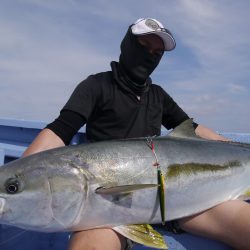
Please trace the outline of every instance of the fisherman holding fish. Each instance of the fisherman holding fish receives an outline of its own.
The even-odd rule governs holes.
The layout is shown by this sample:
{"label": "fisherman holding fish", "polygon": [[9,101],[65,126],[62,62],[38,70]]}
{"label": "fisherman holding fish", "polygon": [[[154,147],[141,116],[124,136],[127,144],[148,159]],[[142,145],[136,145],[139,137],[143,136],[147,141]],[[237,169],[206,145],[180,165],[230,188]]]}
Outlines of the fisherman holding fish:
{"label": "fisherman holding fish", "polygon": [[[174,49],[176,44],[172,34],[156,19],[142,18],[130,25],[121,43],[121,53],[118,62],[111,62],[111,71],[103,72],[90,76],[79,84],[74,91],[66,104],[62,109],[58,118],[53,122],[47,125],[27,149],[23,156],[27,156],[45,150],[67,145],[82,126],[86,124],[86,133],[88,142],[116,139],[139,137],[159,136],[161,131],[161,125],[171,130],[189,118],[189,117],[161,87],[152,83],[150,76],[159,63],[165,51],[170,51]],[[237,249],[250,249],[250,206],[243,201],[236,200],[223,203],[197,215],[181,219],[170,224],[175,231],[182,230],[222,241]],[[92,249],[105,250],[122,250],[128,248],[128,244],[126,238],[109,228],[101,228],[72,233],[69,250],[88,250]],[[197,135],[205,139],[227,141],[227,139],[208,128],[196,123],[192,124]]]}

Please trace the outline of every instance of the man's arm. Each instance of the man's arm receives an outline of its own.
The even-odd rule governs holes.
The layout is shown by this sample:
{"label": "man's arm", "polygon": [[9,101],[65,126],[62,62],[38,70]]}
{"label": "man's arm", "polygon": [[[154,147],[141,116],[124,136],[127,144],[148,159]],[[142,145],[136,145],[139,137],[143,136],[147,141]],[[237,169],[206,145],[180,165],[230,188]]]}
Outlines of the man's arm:
{"label": "man's arm", "polygon": [[46,150],[58,147],[65,146],[65,145],[61,138],[54,133],[54,132],[49,129],[46,128],[42,130],[35,139],[25,151],[22,156],[23,157],[36,153]]}
{"label": "man's arm", "polygon": [[196,135],[201,137],[205,139],[212,140],[226,141],[230,141],[229,139],[223,136],[218,134],[214,131],[204,126],[199,124],[195,130]]}

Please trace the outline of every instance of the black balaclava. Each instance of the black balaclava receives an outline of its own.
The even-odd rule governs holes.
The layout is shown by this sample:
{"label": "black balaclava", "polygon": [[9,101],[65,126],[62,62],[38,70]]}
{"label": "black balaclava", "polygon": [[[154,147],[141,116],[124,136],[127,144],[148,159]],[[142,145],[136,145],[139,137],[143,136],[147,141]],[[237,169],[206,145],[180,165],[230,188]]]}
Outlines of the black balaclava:
{"label": "black balaclava", "polygon": [[124,38],[121,43],[121,52],[119,60],[119,66],[121,70],[125,72],[130,79],[137,84],[143,85],[159,63],[163,54],[151,54],[147,49],[147,48],[139,43],[136,36],[132,34],[131,26],[130,26]]}

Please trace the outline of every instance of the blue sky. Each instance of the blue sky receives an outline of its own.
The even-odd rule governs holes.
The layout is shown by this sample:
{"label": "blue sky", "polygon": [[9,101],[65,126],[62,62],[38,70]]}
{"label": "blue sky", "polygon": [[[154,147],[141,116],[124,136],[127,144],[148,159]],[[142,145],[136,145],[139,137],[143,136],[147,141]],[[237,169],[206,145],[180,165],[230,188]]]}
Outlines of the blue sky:
{"label": "blue sky", "polygon": [[249,18],[250,0],[158,0],[154,1],[142,0],[134,1],[98,0],[0,0],[0,117],[19,119],[36,120],[50,122],[55,118],[77,84],[90,74],[108,70],[110,61],[119,59],[119,46],[128,26],[140,17],[150,17],[158,19],[173,33],[177,43],[176,49],[165,54],[163,59],[158,67],[152,75],[154,82],[162,86],[179,104],[186,112],[198,122],[218,131],[231,132],[250,132],[250,41]]}

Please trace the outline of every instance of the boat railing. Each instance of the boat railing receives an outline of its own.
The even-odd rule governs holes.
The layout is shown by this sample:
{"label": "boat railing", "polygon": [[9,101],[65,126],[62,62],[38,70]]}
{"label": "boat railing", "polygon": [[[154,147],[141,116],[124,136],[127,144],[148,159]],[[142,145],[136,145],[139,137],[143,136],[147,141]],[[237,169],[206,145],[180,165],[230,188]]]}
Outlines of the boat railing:
{"label": "boat railing", "polygon": [[[46,127],[47,123],[48,122],[36,121],[21,120],[15,119],[1,118],[0,121],[0,165],[16,159],[20,157],[29,145],[39,133],[42,129]],[[72,138],[71,144],[78,144],[86,141],[85,128],[83,128]]]}

